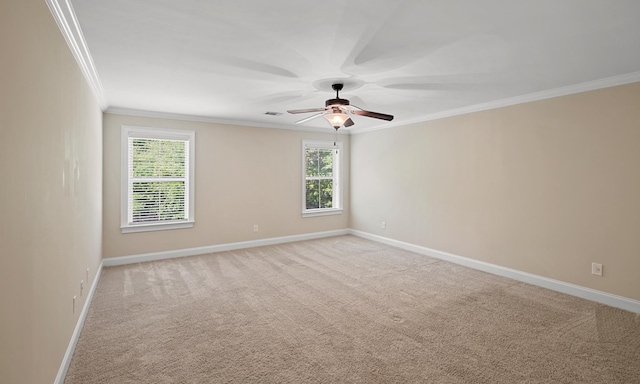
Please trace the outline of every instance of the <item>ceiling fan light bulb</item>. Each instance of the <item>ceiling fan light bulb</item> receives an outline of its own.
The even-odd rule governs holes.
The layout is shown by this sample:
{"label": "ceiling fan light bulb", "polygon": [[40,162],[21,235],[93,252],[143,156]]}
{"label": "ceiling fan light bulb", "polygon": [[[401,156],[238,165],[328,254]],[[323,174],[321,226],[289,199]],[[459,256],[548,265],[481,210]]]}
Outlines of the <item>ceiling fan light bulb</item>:
{"label": "ceiling fan light bulb", "polygon": [[343,125],[348,118],[347,114],[341,113],[333,113],[325,115],[325,117],[333,127],[337,129],[338,128]]}

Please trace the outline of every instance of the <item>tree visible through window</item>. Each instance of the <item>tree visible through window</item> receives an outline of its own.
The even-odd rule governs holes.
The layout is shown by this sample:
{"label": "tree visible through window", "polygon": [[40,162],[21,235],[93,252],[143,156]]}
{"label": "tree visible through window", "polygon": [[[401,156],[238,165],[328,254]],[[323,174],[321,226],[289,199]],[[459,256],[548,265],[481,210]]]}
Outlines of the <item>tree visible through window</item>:
{"label": "tree visible through window", "polygon": [[304,212],[309,213],[340,209],[339,163],[340,147],[331,145],[334,143],[322,143],[304,142]]}
{"label": "tree visible through window", "polygon": [[185,155],[188,151],[188,142],[184,141],[137,138],[130,138],[132,151],[130,172],[131,172],[132,203],[131,222],[135,223],[178,220],[184,220],[187,216],[185,211],[186,167]]}
{"label": "tree visible through window", "polygon": [[147,128],[123,127],[123,150],[126,155],[126,170],[126,179],[123,178],[123,231],[134,231],[130,228],[144,228],[153,225],[155,229],[168,229],[177,227],[157,227],[163,224],[193,223],[193,201],[191,183],[193,172],[193,143],[194,133],[190,131],[178,131],[156,130]]}

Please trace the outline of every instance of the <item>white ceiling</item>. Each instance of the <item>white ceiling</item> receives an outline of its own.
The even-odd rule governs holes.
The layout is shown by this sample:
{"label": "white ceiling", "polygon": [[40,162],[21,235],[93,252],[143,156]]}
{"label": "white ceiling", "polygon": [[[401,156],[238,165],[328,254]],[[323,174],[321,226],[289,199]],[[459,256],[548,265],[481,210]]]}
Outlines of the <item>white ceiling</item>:
{"label": "white ceiling", "polygon": [[[256,125],[289,127],[306,115],[289,115],[285,110],[322,107],[325,100],[335,96],[330,86],[333,81],[346,82],[342,96],[363,109],[395,115],[394,125],[423,120],[443,112],[606,78],[638,73],[640,69],[640,0],[417,0],[413,1],[331,0],[238,0],[232,1],[186,0],[71,0],[100,81],[108,110],[147,111]],[[354,115],[355,128],[389,126],[388,122]],[[303,127],[332,129],[323,118],[306,122]],[[265,116],[266,111],[283,112],[280,116]]]}

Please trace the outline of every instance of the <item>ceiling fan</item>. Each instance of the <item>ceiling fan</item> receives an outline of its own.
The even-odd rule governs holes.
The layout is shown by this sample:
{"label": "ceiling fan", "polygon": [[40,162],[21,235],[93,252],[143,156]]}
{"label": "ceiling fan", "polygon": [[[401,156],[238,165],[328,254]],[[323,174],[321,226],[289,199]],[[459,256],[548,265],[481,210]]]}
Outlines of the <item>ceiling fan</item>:
{"label": "ceiling fan", "polygon": [[336,130],[342,126],[347,127],[354,125],[353,120],[348,116],[351,114],[358,115],[390,121],[393,120],[394,116],[386,114],[369,111],[364,110],[358,107],[350,105],[349,100],[339,98],[339,92],[344,88],[342,83],[332,84],[332,88],[336,93],[336,98],[326,100],[324,108],[317,108],[293,110],[288,110],[287,113],[296,114],[318,112],[318,113],[309,117],[297,121],[296,124],[300,124],[321,116],[324,116]]}

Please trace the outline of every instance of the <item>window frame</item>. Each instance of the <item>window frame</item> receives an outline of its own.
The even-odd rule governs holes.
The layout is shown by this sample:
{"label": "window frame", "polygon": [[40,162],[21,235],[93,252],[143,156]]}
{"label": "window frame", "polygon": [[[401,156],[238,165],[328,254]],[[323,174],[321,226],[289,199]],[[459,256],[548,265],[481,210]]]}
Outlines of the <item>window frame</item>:
{"label": "window frame", "polygon": [[[302,145],[302,202],[302,217],[309,217],[342,214],[343,209],[342,166],[343,148],[343,142],[323,141],[303,140]],[[338,149],[338,155],[334,157],[332,177],[333,185],[333,196],[331,208],[319,208],[307,209],[306,204],[306,183],[307,179],[306,168],[306,153],[307,149]]]}
{"label": "window frame", "polygon": [[[120,228],[122,233],[128,233],[190,228],[194,226],[195,218],[195,131],[133,126],[121,125],[121,223]],[[179,140],[188,142],[188,168],[185,174],[186,181],[185,186],[186,191],[185,196],[186,213],[187,219],[159,222],[129,223],[129,216],[130,211],[129,202],[129,191],[130,187],[129,170],[129,138],[136,138],[142,138],[166,140]]]}

